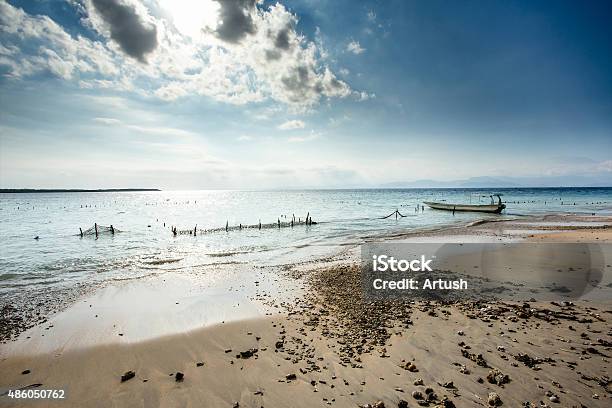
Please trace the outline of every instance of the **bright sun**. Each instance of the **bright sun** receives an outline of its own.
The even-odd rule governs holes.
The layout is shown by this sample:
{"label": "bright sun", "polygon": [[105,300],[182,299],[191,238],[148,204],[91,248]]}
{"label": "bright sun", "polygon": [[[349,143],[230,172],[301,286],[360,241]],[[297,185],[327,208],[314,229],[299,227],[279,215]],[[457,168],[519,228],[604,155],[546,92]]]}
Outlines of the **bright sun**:
{"label": "bright sun", "polygon": [[195,38],[200,37],[202,28],[209,28],[214,30],[217,26],[220,6],[218,2],[211,0],[160,0],[160,4],[164,10],[169,13],[175,26],[182,34]]}

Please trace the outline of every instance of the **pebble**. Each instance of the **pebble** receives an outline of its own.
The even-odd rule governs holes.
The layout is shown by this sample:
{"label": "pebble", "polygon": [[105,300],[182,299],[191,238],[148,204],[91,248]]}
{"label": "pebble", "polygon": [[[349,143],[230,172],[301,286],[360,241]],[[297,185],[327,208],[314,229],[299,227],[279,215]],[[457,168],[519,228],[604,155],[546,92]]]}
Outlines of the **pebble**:
{"label": "pebble", "polygon": [[492,384],[497,384],[495,385],[503,386],[502,385],[510,382],[510,377],[507,375],[502,373],[500,370],[496,369],[491,369],[493,370],[490,370],[487,376],[487,381]]}
{"label": "pebble", "polygon": [[135,372],[130,370],[130,371],[125,372],[121,377],[121,382],[125,382],[135,377]]}
{"label": "pebble", "polygon": [[412,393],[412,397],[417,400],[422,400],[423,398],[423,394],[419,391],[413,391]]}
{"label": "pebble", "polygon": [[488,394],[488,405],[494,407],[503,405],[501,399],[497,393],[493,392],[492,392]]}

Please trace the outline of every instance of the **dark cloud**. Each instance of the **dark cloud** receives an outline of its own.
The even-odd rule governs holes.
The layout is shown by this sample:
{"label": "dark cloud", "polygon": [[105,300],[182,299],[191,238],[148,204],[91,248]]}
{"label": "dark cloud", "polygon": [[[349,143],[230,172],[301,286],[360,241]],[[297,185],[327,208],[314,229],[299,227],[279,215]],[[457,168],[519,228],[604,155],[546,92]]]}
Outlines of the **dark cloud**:
{"label": "dark cloud", "polygon": [[278,32],[277,34],[274,42],[276,47],[284,50],[288,50],[290,47],[290,38],[289,34],[291,29],[292,28],[288,26]]}
{"label": "dark cloud", "polygon": [[289,91],[292,100],[296,102],[308,96],[310,92],[320,93],[320,90],[316,89],[318,84],[311,79],[315,79],[310,74],[310,69],[306,66],[298,66],[289,72],[289,74],[281,78],[281,80],[286,90]]}
{"label": "dark cloud", "polygon": [[281,77],[281,81],[287,98],[291,103],[303,103],[306,101],[317,101],[321,96],[334,97],[344,97],[350,93],[348,86],[333,75],[329,69],[325,69],[323,73],[317,73],[313,66],[305,64],[296,66],[289,69],[286,74]]}
{"label": "dark cloud", "polygon": [[216,30],[216,34],[220,39],[230,43],[238,43],[248,34],[254,34],[256,31],[256,27],[251,15],[256,6],[256,0],[217,0],[221,7],[220,12],[220,17],[221,23]]}
{"label": "dark cloud", "polygon": [[145,62],[145,55],[153,51],[158,46],[157,37],[157,31],[155,25],[149,24],[143,21],[132,6],[123,3],[119,0],[92,0],[93,6],[105,22],[109,25],[111,38],[118,43],[122,50],[130,56],[137,59],[142,62]]}
{"label": "dark cloud", "polygon": [[266,59],[269,61],[273,61],[278,60],[281,58],[281,54],[279,51],[275,50],[267,50],[265,51]]}
{"label": "dark cloud", "polygon": [[275,48],[266,51],[266,60],[271,61],[280,60],[283,51],[289,51],[292,47],[291,38],[291,34],[293,30],[292,24],[287,24],[284,28],[278,31],[268,30],[267,35],[273,42]]}

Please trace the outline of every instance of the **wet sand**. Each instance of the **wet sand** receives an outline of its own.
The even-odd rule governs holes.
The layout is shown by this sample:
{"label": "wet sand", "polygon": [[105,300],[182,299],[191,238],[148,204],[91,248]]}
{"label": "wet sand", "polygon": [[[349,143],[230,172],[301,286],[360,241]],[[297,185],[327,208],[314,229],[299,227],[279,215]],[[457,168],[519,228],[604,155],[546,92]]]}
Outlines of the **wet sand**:
{"label": "wet sand", "polygon": [[[178,333],[145,340],[129,332],[147,332],[149,322],[142,313],[128,318],[130,310],[112,315],[108,322],[132,321],[131,328],[121,337],[112,325],[101,330],[93,317],[65,319],[62,334],[82,325],[71,337],[89,334],[98,338],[98,344],[62,340],[52,343],[55,327],[36,334],[47,336],[28,343],[21,339],[0,349],[0,388],[66,389],[66,400],[44,402],[39,406],[104,407],[160,406],[261,407],[365,406],[390,407],[439,406],[443,407],[520,406],[602,407],[611,405],[610,377],[612,299],[568,302],[458,302],[453,304],[419,301],[370,302],[361,299],[359,270],[351,253],[327,263],[286,268],[283,279],[293,279],[307,290],[297,292],[294,301],[276,300],[266,288],[257,295],[261,305],[267,305],[256,318],[214,324],[197,330],[176,325]],[[474,239],[517,239],[570,242],[610,242],[608,219],[596,227],[552,230],[546,224],[488,223],[446,234],[457,237],[470,236]],[[181,309],[180,313],[169,312],[161,317],[163,327],[191,311]],[[32,406],[33,401],[17,401],[1,396],[0,406]],[[115,310],[120,310],[131,295],[116,300]],[[135,376],[122,383],[121,376],[132,370]],[[92,297],[92,308],[103,307]],[[158,302],[167,301],[161,290]],[[612,289],[604,284],[601,291]]]}

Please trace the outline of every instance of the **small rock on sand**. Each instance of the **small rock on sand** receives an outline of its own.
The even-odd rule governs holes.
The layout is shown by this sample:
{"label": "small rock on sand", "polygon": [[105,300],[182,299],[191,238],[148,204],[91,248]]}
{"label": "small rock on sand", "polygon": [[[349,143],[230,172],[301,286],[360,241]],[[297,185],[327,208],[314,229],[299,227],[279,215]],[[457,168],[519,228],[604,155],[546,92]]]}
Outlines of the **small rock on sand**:
{"label": "small rock on sand", "polygon": [[175,375],[175,381],[178,382],[182,382],[184,379],[184,374],[181,372],[177,372]]}
{"label": "small rock on sand", "polygon": [[503,404],[502,403],[501,399],[497,393],[491,392],[488,396],[488,405],[494,407],[500,406]]}
{"label": "small rock on sand", "polygon": [[502,385],[510,382],[510,377],[507,375],[503,374],[500,370],[496,369],[492,369],[494,370],[490,370],[487,376],[487,381],[492,384],[495,384],[500,386]]}
{"label": "small rock on sand", "polygon": [[241,351],[240,354],[237,354],[236,357],[237,358],[247,359],[251,357],[257,353],[258,349],[254,348],[243,351]]}
{"label": "small rock on sand", "polygon": [[121,382],[124,382],[129,380],[135,377],[135,372],[130,370],[130,371],[125,372],[121,377]]}

